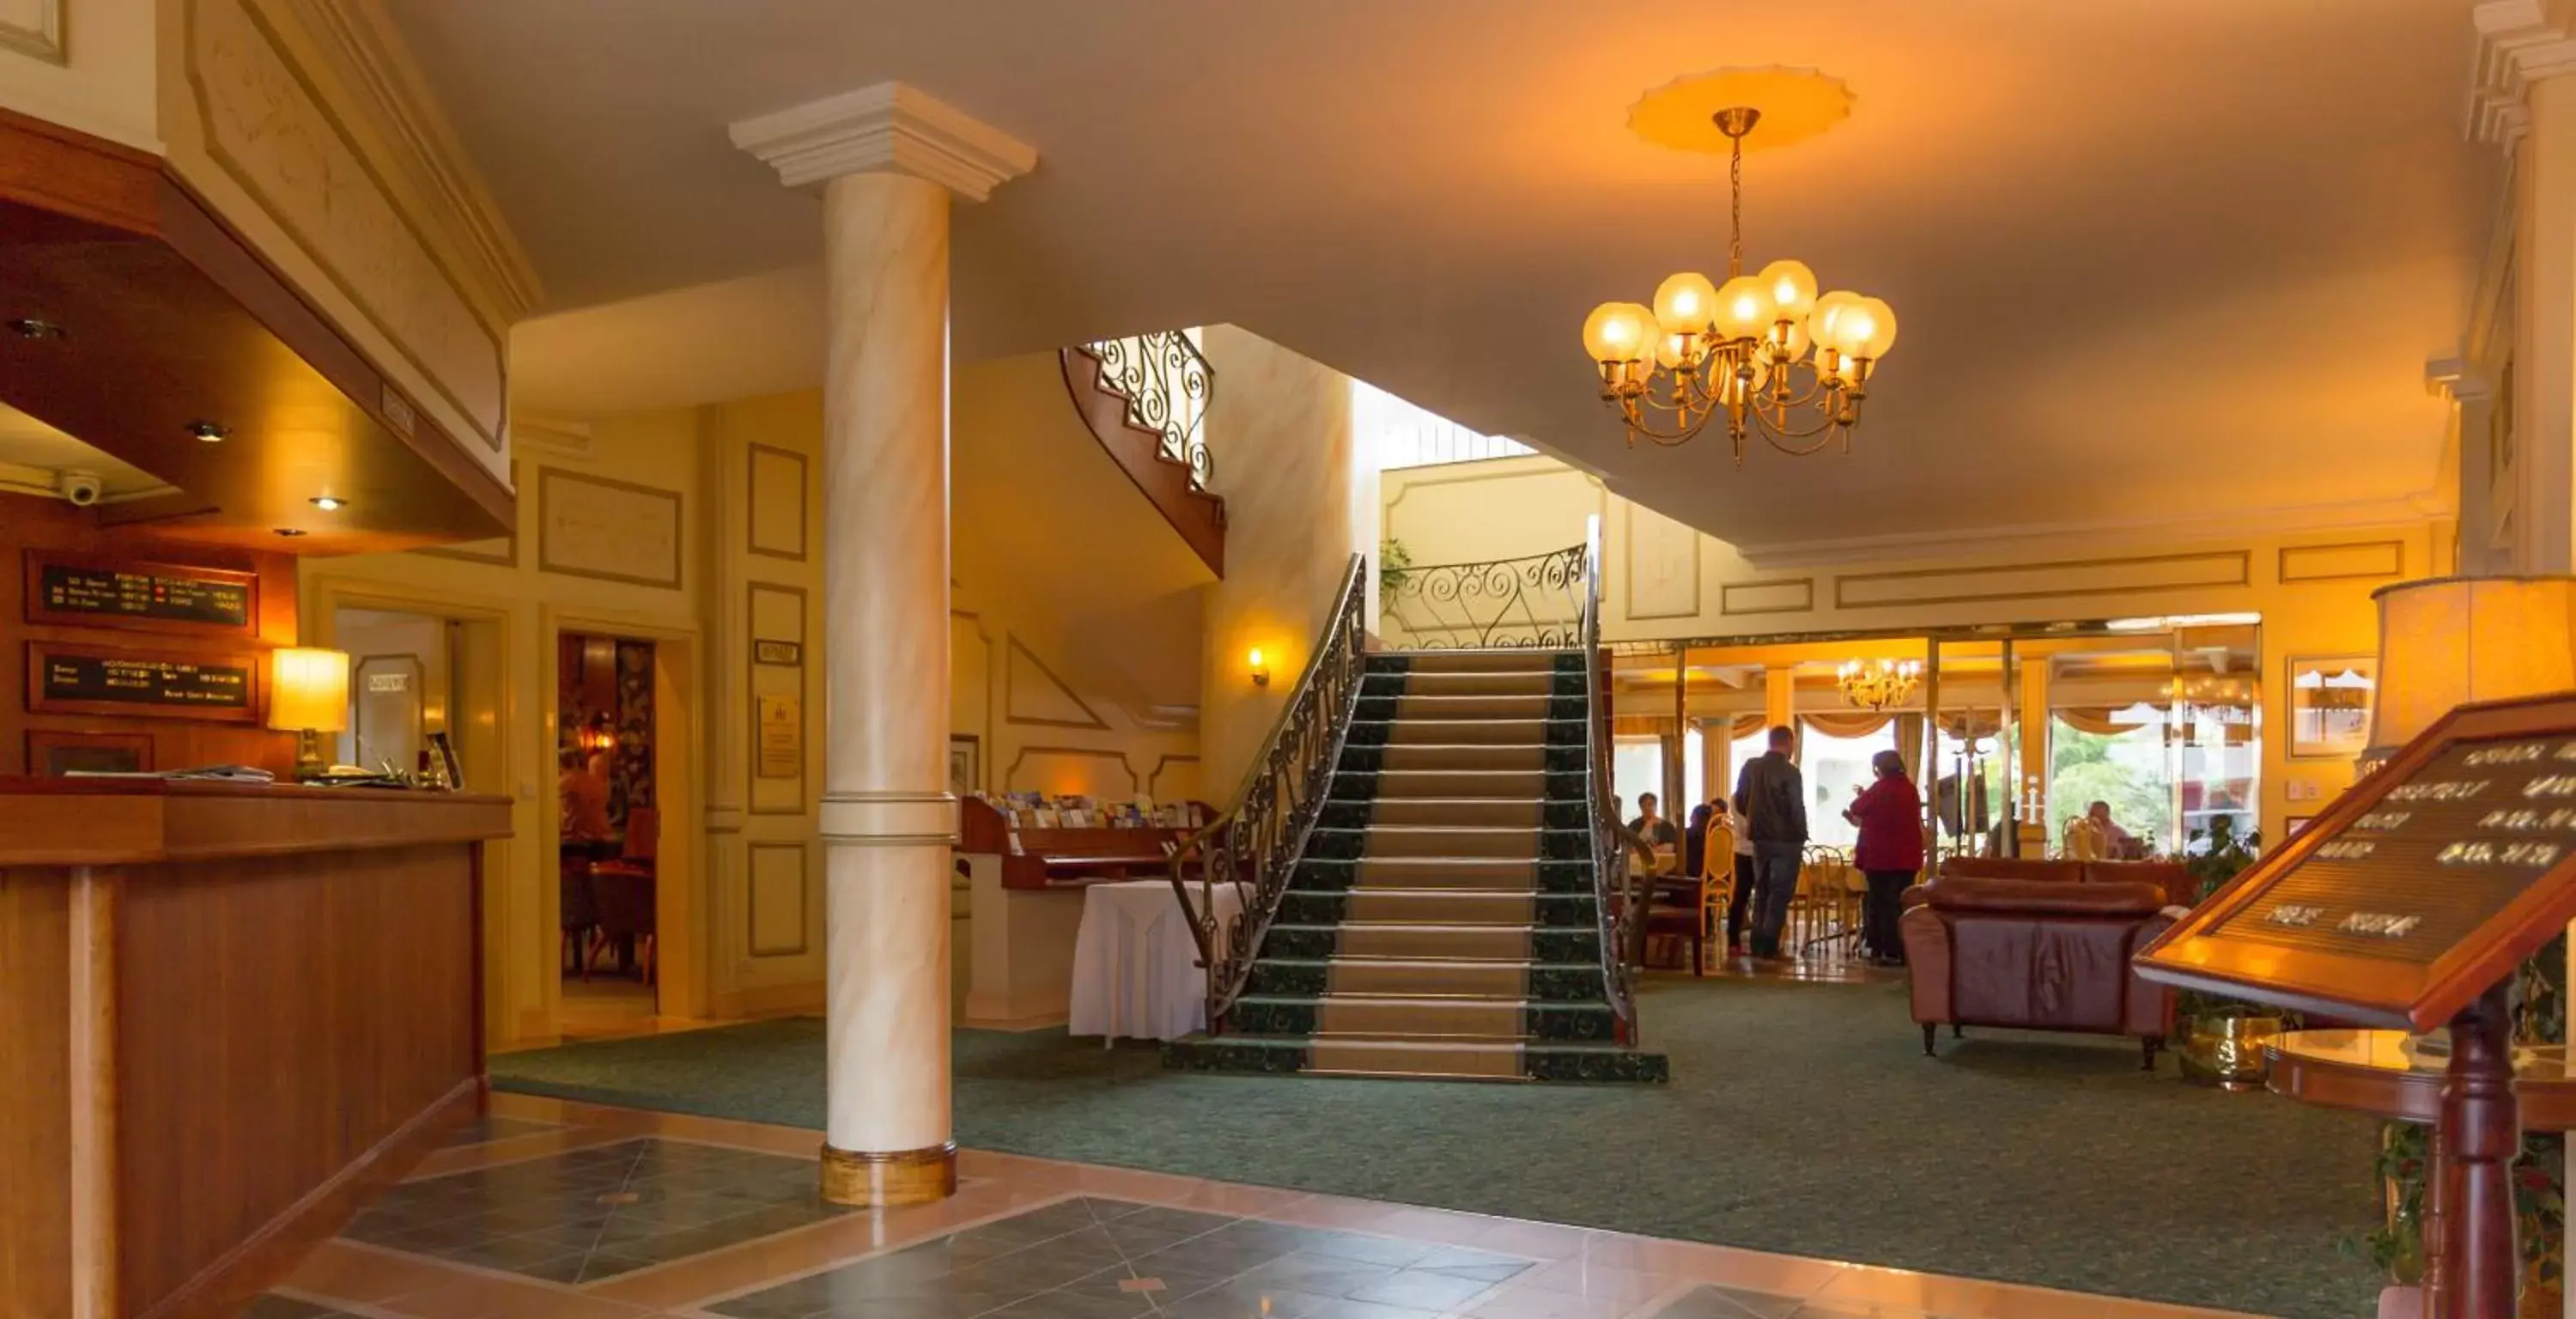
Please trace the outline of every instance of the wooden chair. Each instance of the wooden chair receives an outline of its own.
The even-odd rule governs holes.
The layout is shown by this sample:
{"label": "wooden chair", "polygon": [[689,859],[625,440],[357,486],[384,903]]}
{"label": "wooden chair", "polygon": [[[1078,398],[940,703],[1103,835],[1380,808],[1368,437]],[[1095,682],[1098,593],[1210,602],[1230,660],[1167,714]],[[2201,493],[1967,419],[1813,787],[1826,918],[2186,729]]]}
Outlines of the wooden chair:
{"label": "wooden chair", "polygon": [[1737,881],[1736,833],[1724,815],[1712,817],[1703,846],[1703,863],[1700,876],[1705,938],[1716,939],[1724,938],[1726,916],[1733,902]]}
{"label": "wooden chair", "polygon": [[1792,898],[1790,928],[1796,932],[1791,940],[1804,951],[1839,942],[1856,942],[1860,933],[1858,919],[1860,895],[1866,892],[1866,879],[1853,869],[1842,852],[1830,846],[1812,845],[1804,851],[1797,894]]}
{"label": "wooden chair", "polygon": [[[1705,862],[1699,876],[1674,873],[1678,849],[1658,849],[1658,863],[1645,920],[1644,933],[1649,940],[1660,937],[1688,940],[1692,948],[1691,963],[1694,976],[1705,976],[1707,946],[1714,935],[1712,916],[1722,921],[1725,907],[1723,893],[1712,889]],[[1733,836],[1727,834],[1724,843],[1731,853]],[[1712,828],[1712,839],[1720,830]]]}
{"label": "wooden chair", "polygon": [[561,933],[558,964],[571,963],[586,981],[590,967],[590,950],[597,922],[591,872],[593,857],[589,843],[566,840],[559,848],[559,922]]}
{"label": "wooden chair", "polygon": [[589,871],[597,924],[584,965],[585,978],[601,947],[613,945],[619,949],[622,963],[649,984],[655,981],[654,969],[658,839],[658,811],[639,807],[629,811],[625,841],[619,858],[594,864]]}

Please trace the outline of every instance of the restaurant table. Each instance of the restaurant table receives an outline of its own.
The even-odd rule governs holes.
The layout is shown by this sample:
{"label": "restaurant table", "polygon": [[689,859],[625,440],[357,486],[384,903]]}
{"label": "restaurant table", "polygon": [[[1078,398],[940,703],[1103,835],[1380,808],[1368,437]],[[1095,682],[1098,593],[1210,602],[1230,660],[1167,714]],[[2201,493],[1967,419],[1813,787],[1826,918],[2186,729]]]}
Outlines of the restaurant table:
{"label": "restaurant table", "polygon": [[[1105,1045],[1119,1037],[1168,1040],[1205,1030],[1207,981],[1188,922],[1168,879],[1093,884],[1084,889],[1084,906],[1076,940],[1069,1015],[1071,1035],[1102,1035]],[[1209,890],[1220,921],[1219,939],[1242,916],[1242,899],[1233,885],[1219,884]]]}
{"label": "restaurant table", "polygon": [[[2383,1029],[2319,1029],[2285,1032],[2263,1047],[2269,1064],[2266,1088],[2301,1102],[2428,1126],[2422,1256],[2435,1261],[2446,1208],[2439,1193],[2448,1160],[2438,1119],[2450,1050],[2447,1030],[2418,1035]],[[2565,1045],[2513,1047],[2514,1090],[2524,1131],[2564,1132],[2576,1128],[2576,1070],[2571,1070]]]}

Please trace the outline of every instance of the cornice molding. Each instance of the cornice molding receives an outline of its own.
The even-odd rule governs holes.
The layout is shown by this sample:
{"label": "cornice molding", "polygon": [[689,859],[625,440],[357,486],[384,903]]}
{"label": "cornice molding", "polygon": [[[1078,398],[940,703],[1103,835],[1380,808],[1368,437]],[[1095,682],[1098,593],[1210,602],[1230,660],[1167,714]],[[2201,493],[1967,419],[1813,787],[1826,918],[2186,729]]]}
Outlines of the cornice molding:
{"label": "cornice molding", "polygon": [[592,426],[586,422],[521,413],[510,418],[510,435],[515,451],[541,453],[586,461],[596,458],[596,442]]}
{"label": "cornice molding", "polygon": [[2477,39],[2469,99],[2467,131],[2474,140],[2496,142],[2509,152],[2529,126],[2527,93],[2530,83],[2576,71],[2576,0],[2486,0],[2471,11]]}
{"label": "cornice molding", "polygon": [[805,189],[844,175],[874,172],[905,174],[939,183],[966,200],[985,201],[995,187],[1034,168],[1038,153],[1011,136],[902,82],[885,82],[730,124],[728,132],[734,144],[772,166],[786,186]]}
{"label": "cornice molding", "polygon": [[387,157],[382,162],[399,180],[463,272],[466,281],[504,328],[526,317],[544,299],[541,283],[401,39],[381,0],[271,0],[268,11],[310,45],[352,111],[367,125]]}
{"label": "cornice molding", "polygon": [[2474,403],[2486,400],[2492,394],[2491,386],[2461,354],[2454,354],[2428,359],[2425,366],[2425,380],[2427,392],[2455,404]]}
{"label": "cornice molding", "polygon": [[[1908,533],[1734,546],[1737,555],[1754,568],[1765,570],[1844,566],[1892,561],[1930,561],[1993,556],[2000,551],[2027,553],[2058,547],[2080,547],[2089,552],[2142,543],[2169,545],[2207,541],[2241,543],[2250,531],[2244,514],[2193,517],[2007,526],[1975,530]],[[2453,511],[2438,490],[2412,496],[2282,508],[2265,512],[2260,534],[2272,536],[2415,526]]]}

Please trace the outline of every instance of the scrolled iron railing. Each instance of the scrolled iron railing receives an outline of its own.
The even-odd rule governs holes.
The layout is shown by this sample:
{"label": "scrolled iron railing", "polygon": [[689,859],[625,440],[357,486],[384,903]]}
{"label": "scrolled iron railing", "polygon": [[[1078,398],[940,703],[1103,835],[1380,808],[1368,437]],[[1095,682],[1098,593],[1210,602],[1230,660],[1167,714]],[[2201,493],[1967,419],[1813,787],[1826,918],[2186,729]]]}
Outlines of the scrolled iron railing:
{"label": "scrolled iron railing", "polygon": [[[1651,845],[1619,819],[1611,800],[1610,740],[1602,688],[1604,662],[1599,629],[1601,525],[1596,515],[1587,521],[1586,542],[1572,551],[1580,560],[1579,620],[1575,636],[1582,652],[1586,698],[1586,774],[1600,954],[1606,992],[1614,1013],[1619,1040],[1633,1047],[1640,1042],[1634,988],[1644,953],[1645,907],[1652,901]],[[1648,858],[1647,870],[1632,883],[1630,859]]]}
{"label": "scrolled iron railing", "polygon": [[1503,560],[1383,569],[1380,578],[1380,632],[1391,645],[1412,649],[1523,648],[1569,649],[1581,644],[1586,576],[1593,566],[1582,545],[1540,555]]}
{"label": "scrolled iron railing", "polygon": [[1212,476],[1212,457],[1201,432],[1202,422],[1215,390],[1215,373],[1187,332],[1174,329],[1083,344],[1083,351],[1098,362],[1097,384],[1126,397],[1129,423],[1161,435],[1163,455],[1189,467],[1192,487],[1205,491]]}
{"label": "scrolled iron railing", "polygon": [[[1251,765],[1233,806],[1174,850],[1169,873],[1207,976],[1208,1031],[1221,1033],[1228,1010],[1239,995],[1332,783],[1362,681],[1367,636],[1363,625],[1366,560],[1354,553],[1331,620],[1287,700],[1283,715]],[[1231,885],[1241,900],[1241,915],[1229,926],[1219,917],[1215,897],[1220,885]]]}

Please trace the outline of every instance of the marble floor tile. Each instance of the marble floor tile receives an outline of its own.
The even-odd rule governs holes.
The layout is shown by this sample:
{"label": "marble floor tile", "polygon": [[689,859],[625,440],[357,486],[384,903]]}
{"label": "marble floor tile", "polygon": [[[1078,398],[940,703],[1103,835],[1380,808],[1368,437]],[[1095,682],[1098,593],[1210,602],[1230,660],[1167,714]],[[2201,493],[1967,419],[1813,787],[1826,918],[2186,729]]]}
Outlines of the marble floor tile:
{"label": "marble floor tile", "polygon": [[961,1154],[959,1194],[934,1204],[864,1212],[823,1204],[816,1195],[815,1132],[498,1095],[491,1115],[472,1125],[315,1251],[246,1319],[1379,1319],[2224,1319],[2218,1313],[1409,1206],[978,1151]]}

